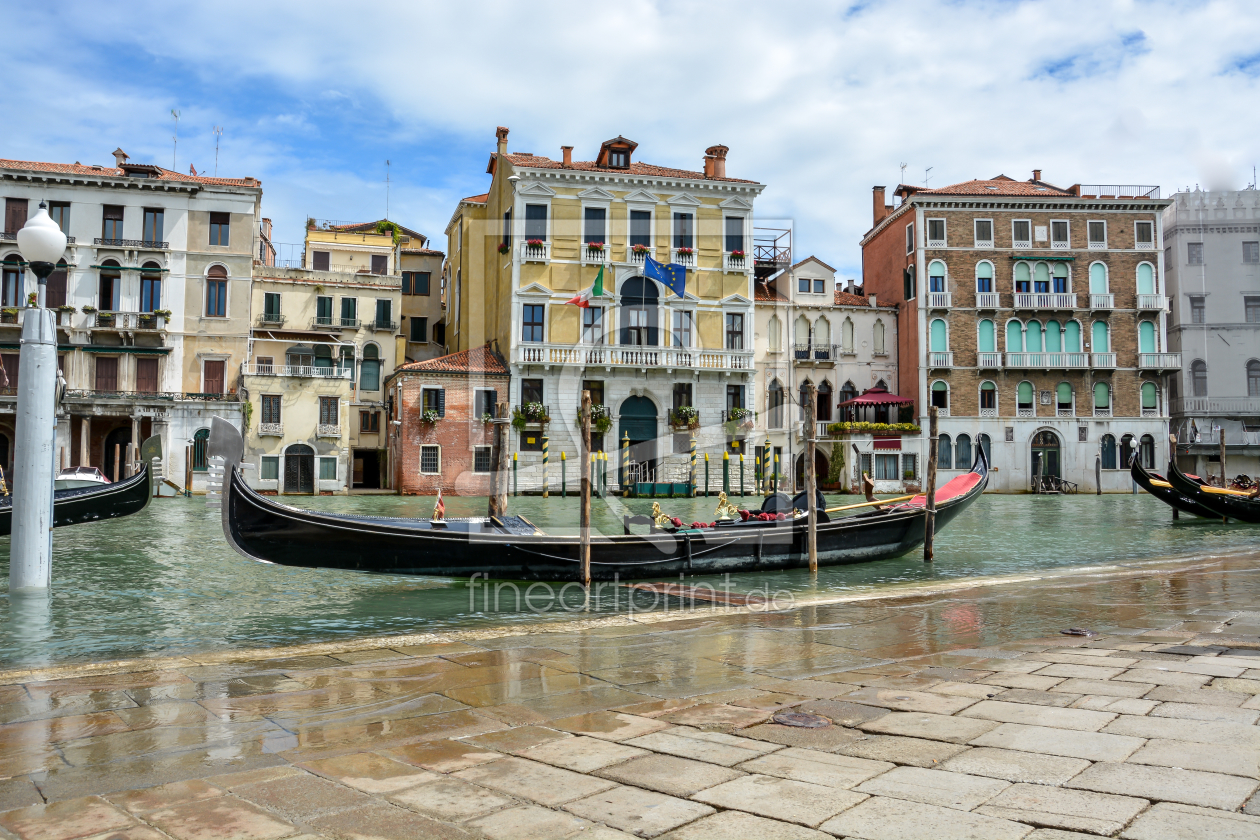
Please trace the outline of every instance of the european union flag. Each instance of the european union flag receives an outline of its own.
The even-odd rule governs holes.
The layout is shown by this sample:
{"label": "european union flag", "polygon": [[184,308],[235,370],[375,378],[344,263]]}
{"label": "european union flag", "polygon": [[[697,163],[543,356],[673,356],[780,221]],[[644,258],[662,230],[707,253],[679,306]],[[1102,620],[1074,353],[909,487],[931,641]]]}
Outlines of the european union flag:
{"label": "european union flag", "polygon": [[679,264],[661,264],[650,256],[646,256],[643,275],[664,285],[680,297],[685,297],[685,286],[686,268]]}

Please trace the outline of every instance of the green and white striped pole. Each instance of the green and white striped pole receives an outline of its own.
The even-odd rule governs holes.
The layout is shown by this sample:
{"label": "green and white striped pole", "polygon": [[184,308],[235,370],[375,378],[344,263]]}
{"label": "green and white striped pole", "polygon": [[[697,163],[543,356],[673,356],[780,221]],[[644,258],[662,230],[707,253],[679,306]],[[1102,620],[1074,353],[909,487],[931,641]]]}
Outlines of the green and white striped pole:
{"label": "green and white striped pole", "polygon": [[697,473],[696,468],[696,452],[697,442],[693,432],[690,441],[690,459],[689,482],[689,487],[688,496],[693,497],[698,496],[696,484]]}
{"label": "green and white striped pole", "polygon": [[542,435],[542,494],[543,498],[549,498],[549,441],[548,436]]}
{"label": "green and white striped pole", "polygon": [[623,435],[621,443],[621,465],[619,483],[623,493],[623,497],[629,498],[630,494],[630,489],[627,483],[627,477],[629,462],[629,449],[630,443],[627,430]]}
{"label": "green and white striped pole", "polygon": [[739,455],[740,487],[740,494],[741,498],[745,496],[745,479],[744,475],[745,471],[744,466],[744,455],[742,450]]}

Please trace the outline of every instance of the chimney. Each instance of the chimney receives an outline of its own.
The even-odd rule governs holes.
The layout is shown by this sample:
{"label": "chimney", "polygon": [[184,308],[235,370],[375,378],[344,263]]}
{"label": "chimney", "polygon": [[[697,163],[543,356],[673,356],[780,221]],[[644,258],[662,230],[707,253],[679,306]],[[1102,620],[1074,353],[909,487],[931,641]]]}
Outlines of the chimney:
{"label": "chimney", "polygon": [[715,159],[712,155],[706,154],[704,157],[703,168],[705,178],[713,178]]}
{"label": "chimney", "polygon": [[506,127],[500,126],[496,128],[497,148],[497,154],[505,154],[507,151],[507,138],[510,130]]}
{"label": "chimney", "polygon": [[885,202],[885,186],[873,186],[873,227],[879,224],[887,215],[887,210]]}
{"label": "chimney", "polygon": [[1042,169],[1033,169],[1033,176],[1032,180],[1037,182],[1041,182],[1042,173]]}
{"label": "chimney", "polygon": [[561,146],[563,165],[567,167],[572,165],[572,156],[573,146]]}
{"label": "chimney", "polygon": [[117,168],[121,168],[130,157],[119,147],[114,150],[113,155],[115,158]]}
{"label": "chimney", "polygon": [[725,178],[726,174],[725,170],[726,158],[729,148],[722,145],[714,145],[705,150],[707,165],[707,158],[712,156],[712,170],[711,174],[706,168],[706,176],[714,178]]}

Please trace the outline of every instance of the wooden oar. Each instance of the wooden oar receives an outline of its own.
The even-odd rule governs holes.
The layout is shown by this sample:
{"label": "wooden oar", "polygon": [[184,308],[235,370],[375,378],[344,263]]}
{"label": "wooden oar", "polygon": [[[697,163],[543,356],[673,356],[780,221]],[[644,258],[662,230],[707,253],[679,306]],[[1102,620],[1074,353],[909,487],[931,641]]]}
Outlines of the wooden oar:
{"label": "wooden oar", "polygon": [[842,511],[878,505],[896,503],[910,500],[916,497],[912,494],[883,500],[877,500],[863,503],[834,507],[825,509],[827,513]]}

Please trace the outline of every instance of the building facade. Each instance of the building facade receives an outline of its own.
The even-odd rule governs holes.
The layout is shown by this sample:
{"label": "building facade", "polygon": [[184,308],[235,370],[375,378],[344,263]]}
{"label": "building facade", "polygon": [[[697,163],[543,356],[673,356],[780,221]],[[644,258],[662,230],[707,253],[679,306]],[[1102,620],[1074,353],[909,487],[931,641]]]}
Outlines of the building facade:
{"label": "building facade", "polygon": [[1030,181],[1019,182],[1005,176],[928,190],[904,185],[898,188],[899,206],[886,206],[883,186],[873,190],[873,227],[862,240],[865,291],[898,306],[898,393],[915,398],[919,422],[926,426],[928,405],[941,409],[939,470],[943,481],[969,467],[977,446],[985,447],[996,470],[989,485],[998,492],[1026,492],[1034,487],[1129,493],[1128,455],[1136,450],[1151,467],[1167,458],[1168,386],[1182,363],[1167,341],[1167,301],[1163,284],[1162,214],[1169,201],[1160,199],[1158,188],[1076,185],[1065,189],[1046,183],[1037,170]]}
{"label": "building facade", "polygon": [[0,344],[10,385],[0,400],[0,465],[11,466],[20,327],[37,282],[17,252],[16,233],[43,200],[69,240],[65,258],[49,280],[47,306],[57,310],[61,363],[69,387],[58,421],[58,465],[92,465],[113,476],[128,447],[155,433],[162,436],[166,476],[180,486],[205,491],[205,446],[211,416],[218,415],[240,425],[239,367],[247,352],[251,266],[258,247],[262,190],[259,180],[189,176],[151,165],[135,164],[118,148],[113,166],[0,160],[0,189],[5,205],[5,227],[1,234]]}
{"label": "building facade", "polygon": [[[635,477],[682,481],[693,432],[701,450],[719,455],[726,444],[750,438],[758,396],[754,393],[752,211],[762,184],[726,177],[726,146],[706,149],[703,172],[673,169],[637,162],[637,144],[620,136],[602,144],[594,161],[573,161],[571,147],[563,147],[560,160],[507,150],[508,129],[500,128],[489,166],[491,189],[459,203],[449,223],[446,273],[451,295],[446,342],[455,352],[490,343],[505,355],[511,370],[511,402],[516,408],[511,450],[519,454],[522,489],[541,485],[544,438],[549,448],[553,483],[561,450],[571,459],[578,453],[577,412],[582,389],[589,390],[604,419],[594,445],[612,453],[620,440],[629,440]],[[642,275],[646,257],[686,266],[686,292],[681,297]],[[584,308],[565,303],[591,286],[603,270],[603,291]]]}
{"label": "building facade", "polygon": [[399,359],[408,362],[429,360],[446,355],[446,304],[442,279],[444,256],[443,252],[426,247],[424,241],[417,245],[414,237],[411,243],[401,249],[402,296],[401,301],[401,325]]}
{"label": "building facade", "polygon": [[1170,349],[1182,353],[1183,367],[1171,380],[1172,427],[1177,436],[1180,467],[1194,474],[1220,476],[1219,435],[1223,428],[1226,439],[1226,470],[1230,479],[1242,473],[1254,478],[1260,475],[1260,191],[1252,190],[1176,193],[1164,213],[1164,251],[1171,308]]}

